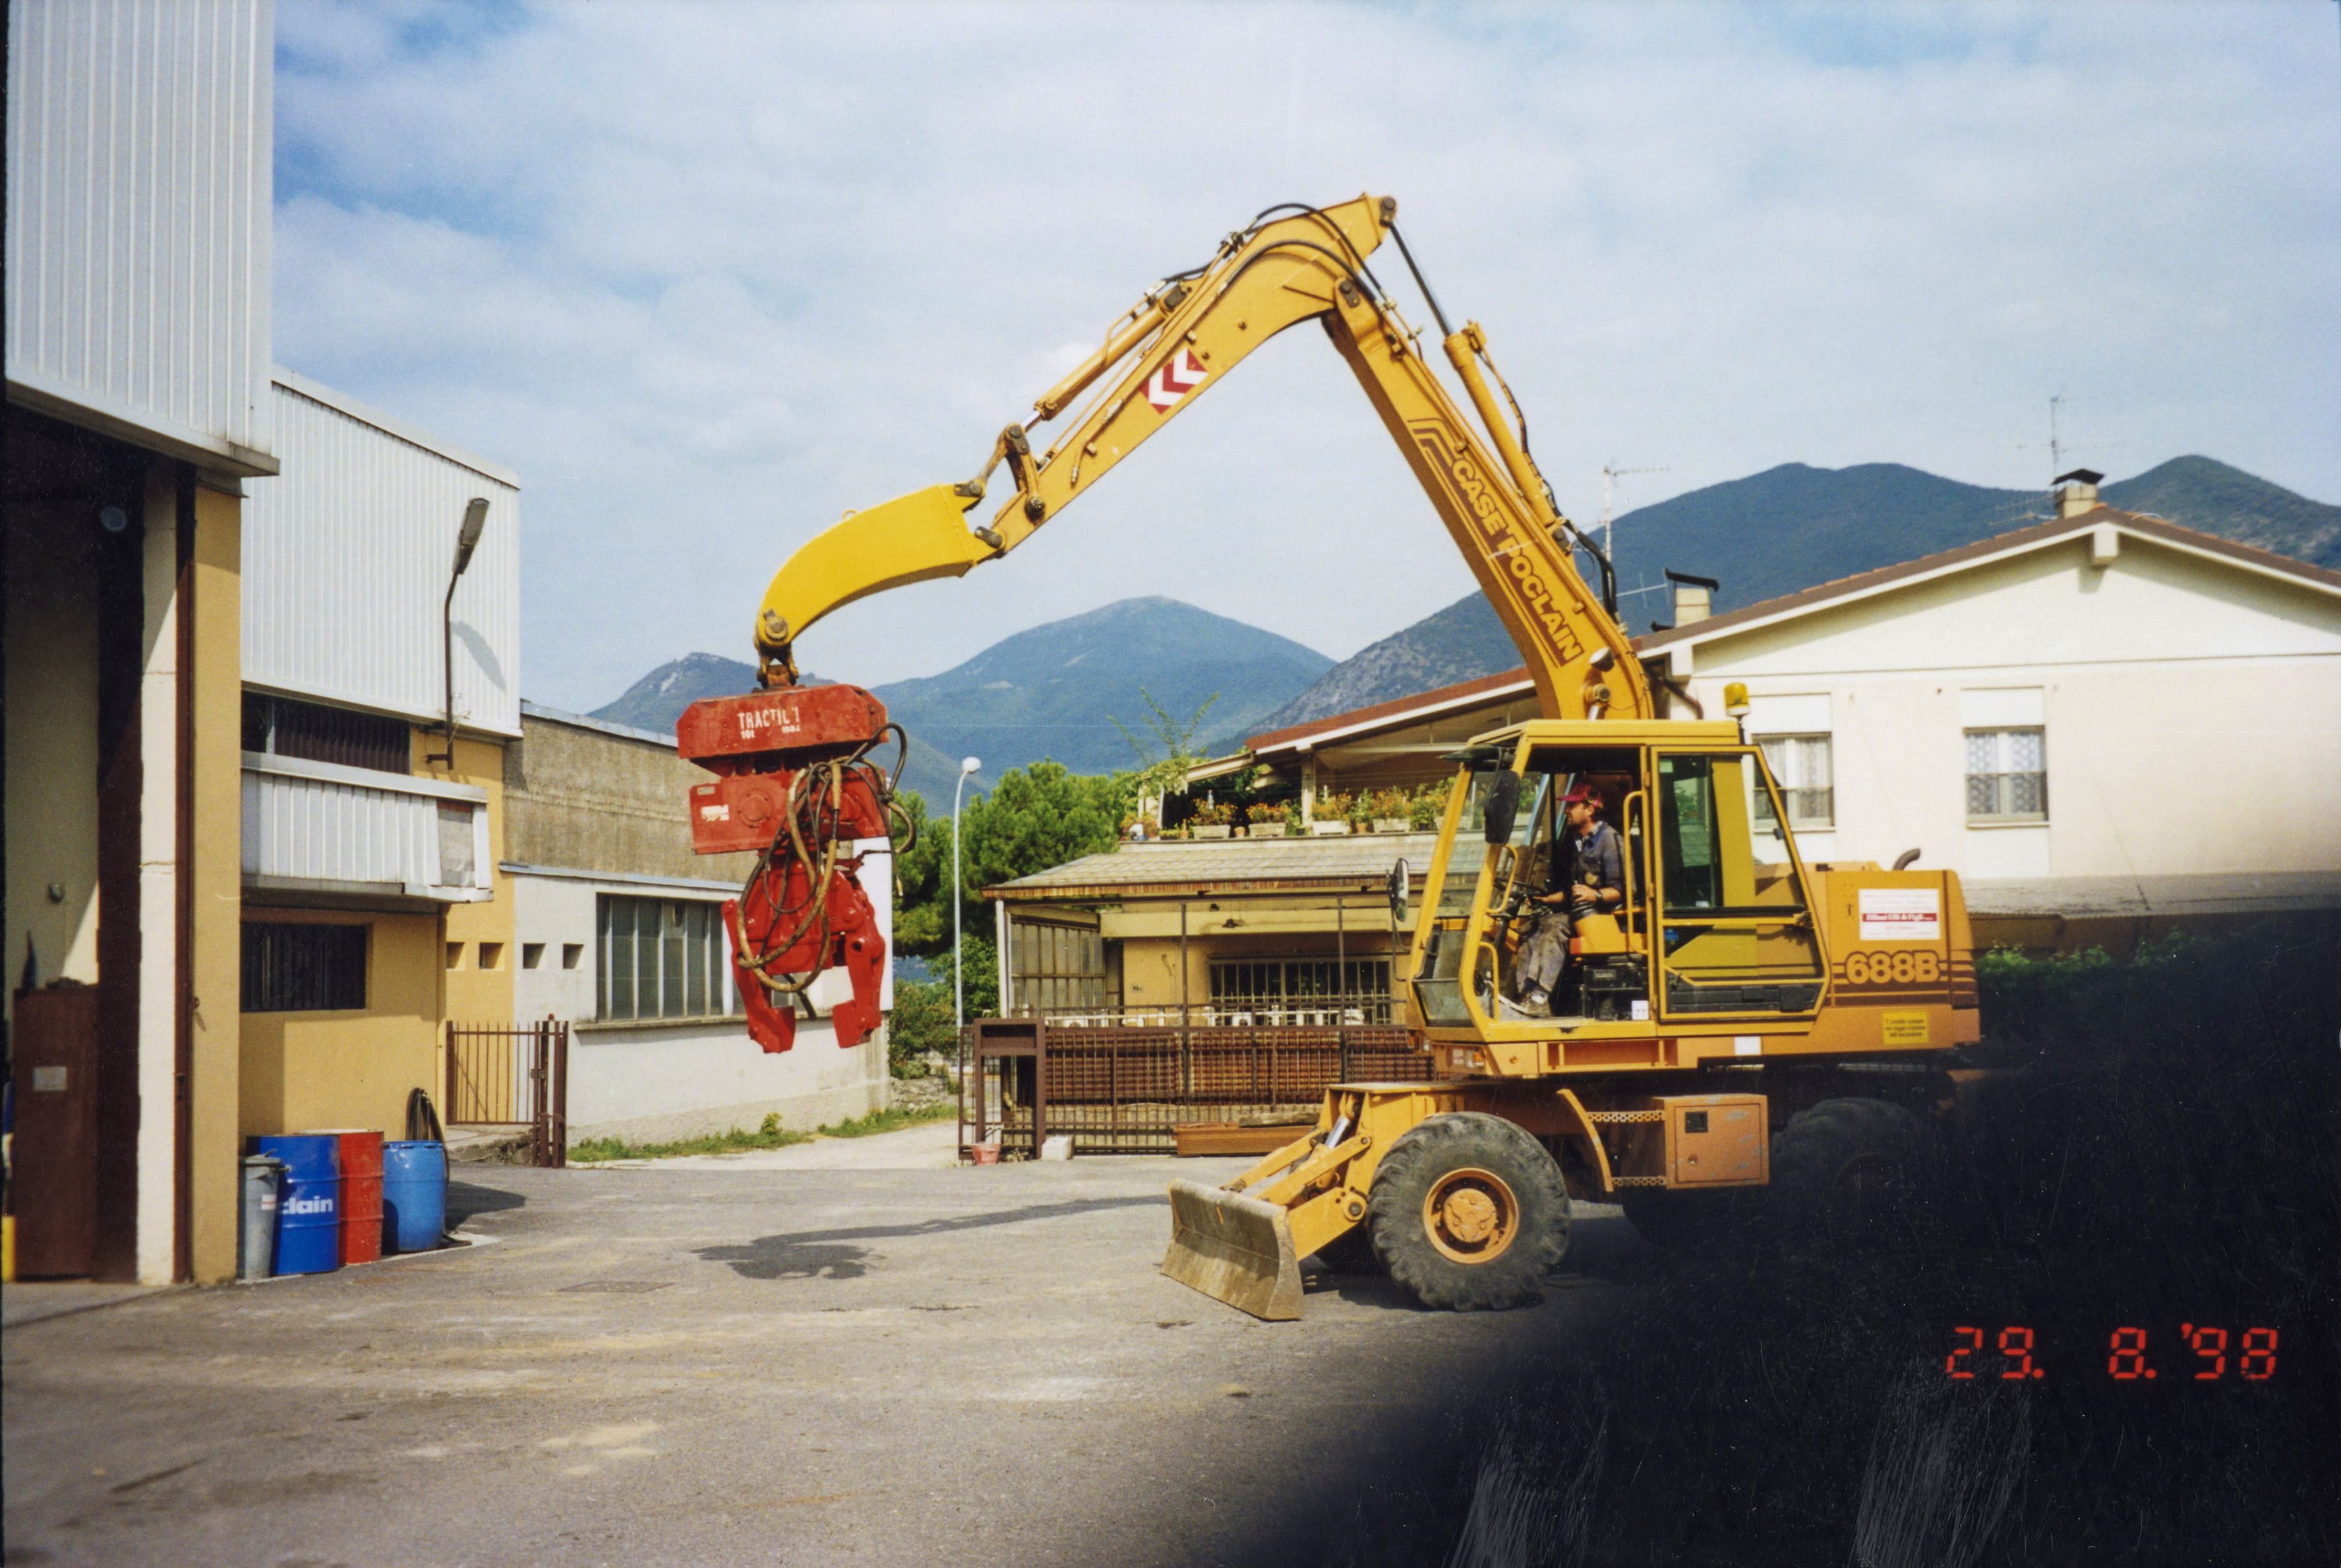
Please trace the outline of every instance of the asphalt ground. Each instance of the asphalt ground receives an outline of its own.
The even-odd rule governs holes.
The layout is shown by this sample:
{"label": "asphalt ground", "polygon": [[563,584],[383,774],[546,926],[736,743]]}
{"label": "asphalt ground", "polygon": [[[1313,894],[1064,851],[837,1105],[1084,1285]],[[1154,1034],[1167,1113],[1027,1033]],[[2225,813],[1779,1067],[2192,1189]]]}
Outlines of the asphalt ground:
{"label": "asphalt ground", "polygon": [[1217,1179],[1243,1162],[1100,1158],[973,1169],[468,1167],[450,1194],[469,1246],[321,1276],[164,1295],[9,1329],[5,1359],[6,1563],[229,1564],[1228,1563],[1359,1557],[1358,1533],[1388,1531],[1370,1500],[1426,1448],[1469,1443],[1467,1408],[1511,1360],[1589,1339],[1639,1280],[1669,1265],[1612,1210],[1580,1206],[1573,1247],[1543,1306],[1499,1315],[1422,1312],[1384,1280],[1315,1275],[1302,1322],[1263,1325],[1160,1276],[1171,1175]]}

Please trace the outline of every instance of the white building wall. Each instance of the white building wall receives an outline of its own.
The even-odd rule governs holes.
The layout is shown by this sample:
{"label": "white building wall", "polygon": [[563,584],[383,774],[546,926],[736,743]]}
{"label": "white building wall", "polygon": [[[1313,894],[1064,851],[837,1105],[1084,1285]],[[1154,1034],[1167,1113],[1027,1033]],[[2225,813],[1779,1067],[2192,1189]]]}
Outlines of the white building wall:
{"label": "white building wall", "polygon": [[[1978,883],[2260,877],[2272,896],[2341,878],[2341,594],[2127,533],[2110,563],[2093,567],[2086,535],[2016,558],[1699,643],[1691,689],[1710,715],[1720,715],[1726,681],[1746,681],[1751,693],[1750,734],[1802,733],[1825,710],[1831,733],[1836,798],[1835,831],[1798,834],[1807,858],[1890,861],[1907,848]],[[1965,809],[1965,728],[2020,720],[2034,713],[2045,732],[2048,807],[2044,825],[1969,826]]]}
{"label": "white building wall", "polygon": [[[772,1113],[788,1128],[808,1130],[884,1108],[889,1077],[885,1029],[852,1049],[840,1049],[827,1018],[800,1020],[792,1050],[768,1056],[749,1037],[744,1021],[603,1024],[596,1022],[597,898],[603,894],[721,900],[731,890],[719,885],[688,888],[641,879],[513,872],[510,877],[521,965],[515,973],[514,1017],[522,1022],[550,1016],[572,1021],[567,1118],[572,1141],[608,1135],[651,1142],[757,1126]],[[875,855],[864,870],[865,884],[892,886],[886,856]],[[876,901],[882,920],[891,913],[891,899]],[[535,944],[542,944],[535,968],[527,965]],[[573,968],[565,959],[569,948],[578,949]]]}
{"label": "white building wall", "polygon": [[5,371],[10,399],[145,445],[244,474],[274,472],[266,396],[270,359],[270,242],[273,219],[273,6],[269,0],[117,0],[84,4],[12,0],[8,12],[5,259]]}
{"label": "white building wall", "polygon": [[244,679],[248,684],[431,721],[444,713],[442,613],[459,529],[469,500],[483,496],[491,502],[484,533],[453,600],[453,657],[458,723],[507,737],[519,734],[519,492],[516,476],[297,375],[279,370],[273,389],[283,474],[266,486],[254,486],[244,515],[242,636]]}

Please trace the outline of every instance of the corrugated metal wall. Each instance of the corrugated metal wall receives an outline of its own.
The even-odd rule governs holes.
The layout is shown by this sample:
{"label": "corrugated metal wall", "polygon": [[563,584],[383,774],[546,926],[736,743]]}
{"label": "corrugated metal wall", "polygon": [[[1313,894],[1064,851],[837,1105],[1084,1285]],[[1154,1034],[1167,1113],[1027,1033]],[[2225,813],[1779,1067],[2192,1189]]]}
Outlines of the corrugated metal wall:
{"label": "corrugated metal wall", "polygon": [[251,484],[244,510],[242,641],[244,680],[251,684],[430,720],[443,713],[441,613],[458,531],[469,499],[485,495],[491,503],[485,532],[453,600],[455,702],[459,723],[507,736],[519,734],[519,491],[510,482],[280,382],[274,389],[280,476]]}
{"label": "corrugated metal wall", "polygon": [[89,4],[12,0],[8,11],[5,263],[6,375],[11,382],[233,459],[268,452],[273,124],[273,5],[270,0],[110,0]]}
{"label": "corrugated metal wall", "polygon": [[369,884],[432,885],[441,883],[438,811],[441,802],[429,797],[362,789],[303,778],[282,777],[248,770],[243,775],[242,868],[244,875]]}

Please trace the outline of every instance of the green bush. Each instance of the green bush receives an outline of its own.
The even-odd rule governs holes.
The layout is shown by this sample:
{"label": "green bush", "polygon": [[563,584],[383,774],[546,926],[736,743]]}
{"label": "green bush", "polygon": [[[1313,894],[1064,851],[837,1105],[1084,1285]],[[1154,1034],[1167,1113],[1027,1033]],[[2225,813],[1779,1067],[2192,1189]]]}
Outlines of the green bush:
{"label": "green bush", "polygon": [[[936,965],[941,972],[937,979],[922,982],[896,981],[894,1007],[890,1019],[890,1066],[895,1077],[924,1076],[923,1057],[931,1050],[950,1058],[956,1052],[950,952],[946,949]],[[999,1004],[996,955],[991,942],[970,936],[962,941],[966,967],[965,1015],[971,1018],[996,1014]]]}

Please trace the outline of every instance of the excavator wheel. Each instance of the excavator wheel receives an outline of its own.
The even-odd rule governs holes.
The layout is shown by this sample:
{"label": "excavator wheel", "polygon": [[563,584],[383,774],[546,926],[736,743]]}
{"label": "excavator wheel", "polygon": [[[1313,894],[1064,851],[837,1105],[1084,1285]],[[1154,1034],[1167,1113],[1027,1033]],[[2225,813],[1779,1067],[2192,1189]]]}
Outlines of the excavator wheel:
{"label": "excavator wheel", "polygon": [[1560,1261],[1569,1239],[1570,1206],[1558,1165],[1535,1138],[1514,1123],[1482,1113],[1449,1113],[1428,1117],[1399,1139],[1383,1158],[1373,1178],[1366,1222],[1375,1254],[1393,1279],[1430,1307],[1454,1310],[1501,1310],[1540,1301],[1546,1276]]}
{"label": "excavator wheel", "polygon": [[1927,1125],[1910,1110],[1879,1099],[1848,1097],[1823,1100],[1796,1114],[1773,1137],[1770,1154],[1770,1209],[1776,1233],[1792,1247],[1840,1249],[1921,1241],[1931,1232],[1938,1196],[1938,1161]]}

